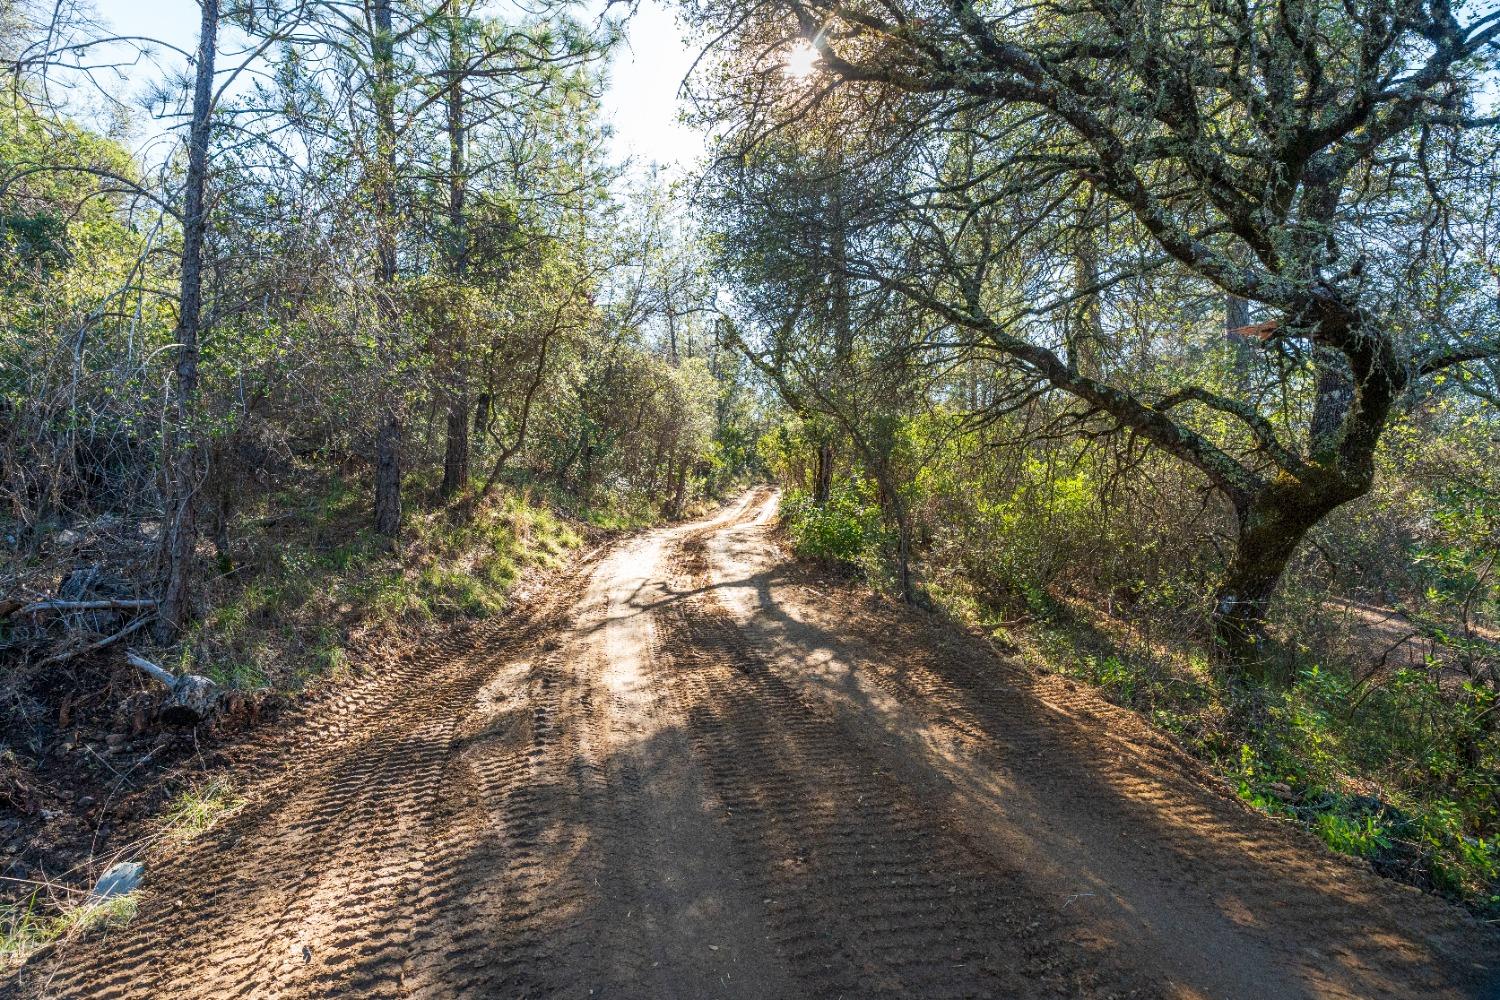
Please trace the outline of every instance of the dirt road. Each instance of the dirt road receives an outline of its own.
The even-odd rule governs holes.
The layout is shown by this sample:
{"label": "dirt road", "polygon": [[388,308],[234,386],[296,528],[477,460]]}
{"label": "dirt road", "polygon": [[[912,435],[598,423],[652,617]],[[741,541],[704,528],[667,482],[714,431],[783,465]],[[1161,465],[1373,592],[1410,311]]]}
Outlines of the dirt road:
{"label": "dirt road", "polygon": [[1136,720],[1057,678],[1034,678],[932,619],[803,574],[787,563],[769,536],[775,497],[759,490],[709,521],[650,533],[589,559],[525,613],[453,635],[444,646],[315,708],[247,770],[261,775],[249,808],[179,856],[153,862],[139,916],[130,927],[29,967],[0,992],[27,997],[639,997],[1500,997],[1500,937],[1445,904],[1383,881],[1216,793],[1197,768]]}

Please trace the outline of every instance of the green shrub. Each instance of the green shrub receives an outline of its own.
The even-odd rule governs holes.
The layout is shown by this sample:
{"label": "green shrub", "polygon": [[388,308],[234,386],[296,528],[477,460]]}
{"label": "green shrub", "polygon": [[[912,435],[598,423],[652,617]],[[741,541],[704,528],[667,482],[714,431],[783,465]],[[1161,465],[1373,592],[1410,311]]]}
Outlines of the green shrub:
{"label": "green shrub", "polygon": [[800,490],[788,491],[780,505],[781,520],[791,539],[794,551],[800,556],[836,565],[857,566],[863,562],[869,548],[879,538],[879,513],[862,494],[858,483],[842,483],[834,487],[826,504],[817,504],[810,494]]}
{"label": "green shrub", "polygon": [[1392,841],[1385,827],[1374,814],[1352,815],[1330,811],[1318,815],[1315,824],[1315,829],[1323,840],[1333,849],[1341,853],[1372,859],[1391,848]]}

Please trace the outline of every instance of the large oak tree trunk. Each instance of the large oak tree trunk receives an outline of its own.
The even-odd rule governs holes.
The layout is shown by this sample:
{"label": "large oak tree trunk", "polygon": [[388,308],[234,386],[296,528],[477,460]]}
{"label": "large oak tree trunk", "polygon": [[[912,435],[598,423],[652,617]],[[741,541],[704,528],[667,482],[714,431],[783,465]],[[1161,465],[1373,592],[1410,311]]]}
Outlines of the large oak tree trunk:
{"label": "large oak tree trunk", "polygon": [[1216,645],[1235,674],[1266,679],[1271,666],[1267,659],[1266,628],[1271,600],[1291,559],[1309,531],[1330,512],[1368,491],[1370,478],[1315,467],[1298,480],[1283,475],[1238,505],[1239,538],[1229,565],[1216,594],[1213,620]]}
{"label": "large oak tree trunk", "polygon": [[1302,499],[1295,490],[1276,491],[1273,487],[1254,499],[1239,512],[1239,539],[1225,576],[1215,596],[1214,629],[1216,642],[1225,659],[1239,671],[1260,674],[1266,669],[1266,622],[1273,595],[1287,566],[1303,538],[1319,516],[1303,506]]}
{"label": "large oak tree trunk", "polygon": [[1315,396],[1308,429],[1307,459],[1295,475],[1284,470],[1255,492],[1236,499],[1239,528],[1238,545],[1216,597],[1214,620],[1216,641],[1237,676],[1267,676],[1266,624],[1270,601],[1291,558],[1308,532],[1333,510],[1367,493],[1374,480],[1374,455],[1391,407],[1404,383],[1388,338],[1372,334],[1356,339],[1347,327],[1340,330],[1331,321],[1327,326],[1355,349],[1337,350],[1314,344]]}

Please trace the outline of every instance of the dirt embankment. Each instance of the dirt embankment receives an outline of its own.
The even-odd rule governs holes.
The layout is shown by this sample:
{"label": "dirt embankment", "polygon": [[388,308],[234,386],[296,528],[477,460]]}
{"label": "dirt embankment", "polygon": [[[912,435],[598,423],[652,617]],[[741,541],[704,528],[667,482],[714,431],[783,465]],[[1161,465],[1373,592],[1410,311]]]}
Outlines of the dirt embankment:
{"label": "dirt embankment", "polygon": [[1198,768],[1137,720],[1062,680],[1033,677],[930,618],[805,574],[787,563],[769,534],[774,496],[759,491],[709,521],[649,533],[587,561],[525,613],[461,634],[327,711],[311,714],[257,764],[251,806],[189,849],[154,861],[135,923],[26,968],[0,990],[14,996],[141,997],[780,997],[1485,997],[1500,991],[1500,938],[1450,906],[1382,881],[1217,793]]}

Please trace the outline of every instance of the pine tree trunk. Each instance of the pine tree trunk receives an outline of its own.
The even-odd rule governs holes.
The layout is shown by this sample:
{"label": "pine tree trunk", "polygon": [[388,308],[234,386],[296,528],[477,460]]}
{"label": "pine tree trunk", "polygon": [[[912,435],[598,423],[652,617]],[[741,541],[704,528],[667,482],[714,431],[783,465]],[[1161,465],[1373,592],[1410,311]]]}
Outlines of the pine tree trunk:
{"label": "pine tree trunk", "polygon": [[451,497],[464,487],[469,479],[470,455],[470,445],[467,394],[459,392],[450,404],[447,414],[443,479],[441,487],[442,496]]}
{"label": "pine tree trunk", "polygon": [[176,366],[176,394],[166,450],[167,517],[165,527],[165,578],[155,631],[161,641],[175,637],[191,617],[190,595],[196,548],[197,528],[193,498],[196,487],[196,455],[193,428],[197,397],[199,345],[202,310],[202,261],[206,224],[206,186],[219,13],[218,0],[201,0],[200,38],[196,62],[193,107],[189,136],[184,206]]}
{"label": "pine tree trunk", "polygon": [[[465,64],[463,21],[456,9],[450,18],[447,115],[449,150],[448,203],[449,229],[447,248],[449,272],[458,291],[462,290],[467,275],[468,245],[466,226],[466,126],[462,70]],[[447,499],[468,486],[470,475],[468,348],[464,314],[456,307],[449,316],[449,390],[444,471],[440,492]]]}
{"label": "pine tree trunk", "polygon": [[394,411],[388,409],[382,416],[377,439],[377,463],[375,473],[375,531],[386,538],[394,539],[399,536],[402,514],[399,455],[400,435],[399,421]]}
{"label": "pine tree trunk", "polygon": [[396,387],[390,383],[396,362],[395,347],[397,310],[395,300],[397,268],[395,194],[395,134],[394,39],[390,0],[375,0],[372,13],[375,33],[372,44],[376,145],[375,181],[376,267],[379,377],[383,399],[376,440],[375,501],[375,531],[393,541],[399,537],[402,511],[400,458],[401,426]]}

